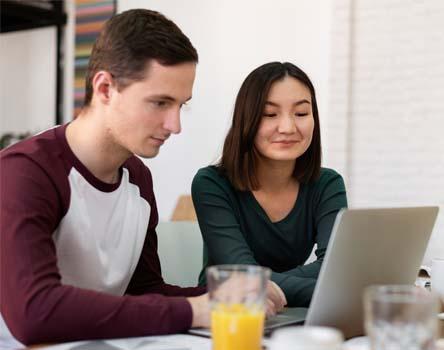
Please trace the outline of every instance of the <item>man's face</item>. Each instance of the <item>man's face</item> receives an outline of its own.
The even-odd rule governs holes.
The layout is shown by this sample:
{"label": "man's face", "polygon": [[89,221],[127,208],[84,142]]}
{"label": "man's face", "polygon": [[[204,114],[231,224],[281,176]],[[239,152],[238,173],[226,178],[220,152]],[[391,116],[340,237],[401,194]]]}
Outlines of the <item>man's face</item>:
{"label": "man's face", "polygon": [[184,63],[171,66],[163,66],[156,61],[152,61],[147,66],[144,80],[134,82],[119,92],[115,86],[110,89],[110,97],[109,104],[106,109],[106,123],[107,131],[113,142],[125,149],[131,154],[135,154],[145,158],[152,158],[158,154],[160,146],[168,139],[171,134],[177,134],[181,131],[180,118],[180,113],[182,105],[191,98],[196,68],[196,63]]}

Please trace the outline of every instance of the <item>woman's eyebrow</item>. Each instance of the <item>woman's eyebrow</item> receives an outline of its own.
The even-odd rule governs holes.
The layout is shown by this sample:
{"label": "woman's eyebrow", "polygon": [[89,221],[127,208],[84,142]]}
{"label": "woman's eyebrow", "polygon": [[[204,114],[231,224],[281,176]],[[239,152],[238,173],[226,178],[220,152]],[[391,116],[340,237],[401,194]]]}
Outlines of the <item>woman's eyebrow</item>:
{"label": "woman's eyebrow", "polygon": [[308,99],[304,99],[299,101],[298,101],[293,104],[295,106],[296,106],[307,103],[307,104],[311,104],[310,101],[306,100]]}
{"label": "woman's eyebrow", "polygon": [[[307,104],[311,104],[309,100],[305,99],[303,99],[298,101],[297,101],[293,103],[293,106],[299,106],[299,105],[307,103]],[[271,101],[267,101],[266,100],[265,105],[276,106],[274,107],[279,107],[279,104],[276,103]]]}

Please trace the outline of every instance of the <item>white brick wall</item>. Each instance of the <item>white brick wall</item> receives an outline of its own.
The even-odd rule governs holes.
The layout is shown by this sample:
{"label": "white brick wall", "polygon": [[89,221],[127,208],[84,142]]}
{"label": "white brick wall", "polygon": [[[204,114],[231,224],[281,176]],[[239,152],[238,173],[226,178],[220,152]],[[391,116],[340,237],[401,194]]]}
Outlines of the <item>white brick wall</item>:
{"label": "white brick wall", "polygon": [[343,175],[346,182],[348,185],[348,169],[347,165],[348,159],[348,135],[349,131],[348,127],[349,123],[348,113],[350,101],[349,91],[350,85],[350,77],[351,55],[350,45],[351,23],[351,0],[334,0],[332,8],[333,16],[331,30],[331,38],[330,85],[330,94],[328,114],[326,117],[327,121],[327,125],[320,126],[328,131],[324,134],[328,136],[323,140],[324,150],[324,164],[335,169]]}
{"label": "white brick wall", "polygon": [[339,170],[345,175],[350,205],[354,207],[397,206],[407,206],[433,204],[441,205],[441,212],[424,262],[435,256],[444,257],[444,7],[444,0],[390,0],[335,0],[333,8],[332,54],[330,88],[331,86],[327,135],[326,164]]}

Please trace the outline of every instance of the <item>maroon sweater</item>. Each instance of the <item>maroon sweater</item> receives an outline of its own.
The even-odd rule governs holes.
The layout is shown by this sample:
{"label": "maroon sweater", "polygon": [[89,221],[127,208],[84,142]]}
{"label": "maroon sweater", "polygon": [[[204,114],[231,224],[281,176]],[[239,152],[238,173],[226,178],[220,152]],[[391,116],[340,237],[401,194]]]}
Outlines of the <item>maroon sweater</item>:
{"label": "maroon sweater", "polygon": [[88,339],[139,336],[182,332],[189,328],[192,321],[192,309],[185,296],[196,296],[205,292],[204,288],[182,288],[164,283],[158,258],[156,228],[158,216],[150,172],[138,158],[131,156],[120,169],[120,181],[116,184],[107,184],[96,178],[74,155],[65,138],[66,125],[49,130],[0,152],[0,259],[0,312],[12,335],[23,343],[61,342]]}

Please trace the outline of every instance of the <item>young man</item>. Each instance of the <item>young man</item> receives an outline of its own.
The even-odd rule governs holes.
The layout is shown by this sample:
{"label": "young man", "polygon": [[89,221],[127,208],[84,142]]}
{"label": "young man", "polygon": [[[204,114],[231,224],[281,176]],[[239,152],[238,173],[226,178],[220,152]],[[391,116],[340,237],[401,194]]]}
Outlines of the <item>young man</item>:
{"label": "young man", "polygon": [[183,288],[165,284],[161,276],[155,228],[159,221],[150,172],[135,155],[147,158],[156,157],[161,146],[172,135],[180,132],[180,109],[191,97],[198,55],[189,40],[175,24],[157,12],[139,9],[125,12],[115,16],[107,22],[92,51],[86,81],[85,108],[72,123],[54,128],[1,151],[1,202],[0,231],[1,235],[0,338],[14,337],[24,344],[69,341],[83,339],[137,336],[181,332],[193,326],[208,326],[208,299],[203,288]]}

